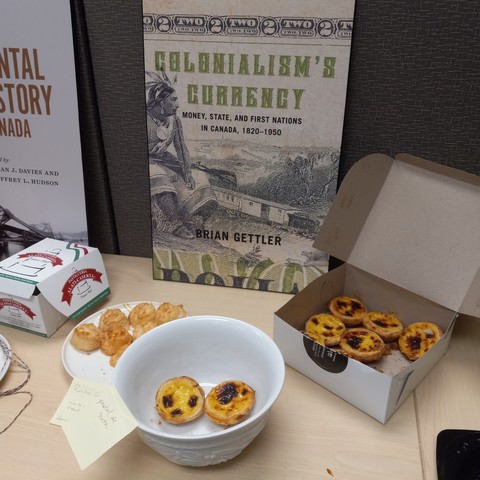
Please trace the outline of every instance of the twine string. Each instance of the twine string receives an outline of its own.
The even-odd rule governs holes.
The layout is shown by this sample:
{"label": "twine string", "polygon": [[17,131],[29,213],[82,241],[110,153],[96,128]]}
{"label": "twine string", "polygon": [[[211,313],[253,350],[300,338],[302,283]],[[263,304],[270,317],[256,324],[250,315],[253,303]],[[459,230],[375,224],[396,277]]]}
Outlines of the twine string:
{"label": "twine string", "polygon": [[3,391],[0,390],[0,398],[19,394],[26,395],[29,397],[27,401],[18,413],[8,425],[0,431],[0,435],[9,429],[30,404],[33,400],[33,396],[31,392],[22,390],[31,378],[31,371],[27,364],[17,355],[13,352],[10,349],[5,343],[0,340],[0,347],[4,354],[5,361],[0,370],[6,367],[7,362],[11,360],[11,364],[17,366],[22,370],[26,372],[26,379],[19,385],[9,390]]}

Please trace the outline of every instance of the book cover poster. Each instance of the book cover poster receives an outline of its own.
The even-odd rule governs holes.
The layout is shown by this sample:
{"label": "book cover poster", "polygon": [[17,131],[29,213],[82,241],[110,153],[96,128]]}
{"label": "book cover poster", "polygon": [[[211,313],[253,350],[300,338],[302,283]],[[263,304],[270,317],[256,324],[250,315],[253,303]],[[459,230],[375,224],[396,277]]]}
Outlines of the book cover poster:
{"label": "book cover poster", "polygon": [[46,237],[87,243],[87,227],[81,150],[70,4],[62,0],[2,0],[0,19],[0,259],[6,258]]}
{"label": "book cover poster", "polygon": [[146,110],[151,192],[154,278],[158,279],[289,293],[298,291],[327,270],[327,255],[312,248],[312,243],[335,194],[342,133],[354,11],[354,0],[311,0],[299,2],[264,2],[219,0],[203,1],[177,1],[143,0]]}

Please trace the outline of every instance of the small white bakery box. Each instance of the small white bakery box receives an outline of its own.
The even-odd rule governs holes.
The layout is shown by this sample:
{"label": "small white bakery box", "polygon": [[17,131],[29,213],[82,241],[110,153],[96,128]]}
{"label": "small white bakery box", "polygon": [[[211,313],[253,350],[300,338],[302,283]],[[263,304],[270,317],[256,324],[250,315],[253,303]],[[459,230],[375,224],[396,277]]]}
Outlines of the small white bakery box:
{"label": "small white bakery box", "polygon": [[43,336],[50,337],[68,318],[75,319],[81,317],[84,313],[110,293],[108,280],[101,255],[98,249],[73,243],[47,238],[0,262],[0,323]]}
{"label": "small white bakery box", "polygon": [[[274,339],[281,350],[287,364],[382,423],[386,422],[446,352],[457,315],[462,313],[476,317],[480,317],[480,177],[404,154],[398,155],[395,159],[381,154],[372,154],[358,161],[348,172],[314,243],[315,247],[345,262],[308,285],[274,314]],[[446,333],[433,348],[414,363],[407,360],[395,349],[372,367],[346,357],[309,339],[301,331],[310,315],[327,310],[328,299],[340,295],[354,296],[362,299],[370,311],[396,312],[405,325],[418,321],[431,321],[441,326]]]}

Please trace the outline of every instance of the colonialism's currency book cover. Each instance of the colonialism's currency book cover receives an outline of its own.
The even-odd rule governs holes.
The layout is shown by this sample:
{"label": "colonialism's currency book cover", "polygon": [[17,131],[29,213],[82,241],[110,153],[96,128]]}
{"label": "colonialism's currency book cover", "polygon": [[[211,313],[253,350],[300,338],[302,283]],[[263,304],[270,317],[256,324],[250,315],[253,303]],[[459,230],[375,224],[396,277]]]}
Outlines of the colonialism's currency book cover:
{"label": "colonialism's currency book cover", "polygon": [[143,0],[143,18],[146,112],[152,221],[153,275],[155,279],[295,294],[328,270],[328,255],[313,249],[312,243],[336,192],[354,15],[354,0],[306,0],[298,2],[210,0],[206,1],[180,0]]}
{"label": "colonialism's currency book cover", "polygon": [[63,0],[2,0],[0,18],[0,259],[7,258],[45,238],[87,243],[88,239],[75,65],[70,3]]}

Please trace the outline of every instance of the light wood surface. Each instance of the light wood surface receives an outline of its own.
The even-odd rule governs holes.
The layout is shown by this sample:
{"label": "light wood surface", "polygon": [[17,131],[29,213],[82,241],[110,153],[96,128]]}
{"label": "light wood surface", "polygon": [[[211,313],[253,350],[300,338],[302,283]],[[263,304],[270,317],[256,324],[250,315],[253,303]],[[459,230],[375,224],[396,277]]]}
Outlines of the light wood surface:
{"label": "light wood surface", "polygon": [[480,431],[480,319],[464,316],[457,320],[449,349],[446,354],[415,391],[415,398],[418,421],[419,437],[421,443],[427,480],[436,480],[436,458],[435,454],[436,438],[439,432],[445,429],[467,429]]}
{"label": "light wood surface", "polygon": [[[192,479],[224,479],[361,480],[436,480],[435,451],[436,436],[442,428],[467,428],[480,429],[479,387],[480,353],[476,346],[480,340],[480,323],[474,319],[461,319],[454,333],[449,352],[422,384],[384,426],[287,366],[285,386],[264,430],[240,456],[229,462],[212,467],[196,468],[179,466],[169,462],[142,443],[134,431],[84,471],[80,470],[61,428],[48,423],[72,382],[62,365],[61,352],[65,338],[77,322],[70,320],[48,339],[0,325],[0,334],[7,338],[13,350],[32,370],[31,379],[24,389],[34,394],[32,403],[6,432],[0,435],[0,478],[12,480],[46,479],[51,480],[80,479],[99,480],[173,478],[177,480]],[[124,302],[146,300],[182,303],[190,315],[214,314],[235,317],[253,324],[273,335],[273,312],[289,300],[290,295],[227,288],[156,281],[152,279],[151,260],[143,258],[103,255],[112,293],[97,309]],[[28,399],[26,395],[0,397],[0,430],[7,426]],[[0,390],[5,391],[22,382],[26,375],[16,366],[12,366],[0,384]]]}

